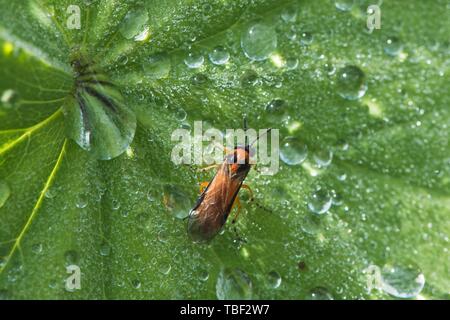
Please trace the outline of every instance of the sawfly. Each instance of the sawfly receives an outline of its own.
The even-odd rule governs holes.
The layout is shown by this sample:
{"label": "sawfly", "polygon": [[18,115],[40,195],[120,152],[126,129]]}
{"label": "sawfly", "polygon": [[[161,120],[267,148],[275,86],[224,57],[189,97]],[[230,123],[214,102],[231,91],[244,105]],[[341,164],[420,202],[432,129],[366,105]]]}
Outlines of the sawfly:
{"label": "sawfly", "polygon": [[[200,185],[201,193],[193,209],[189,212],[188,221],[188,234],[194,242],[208,242],[217,235],[225,224],[232,209],[236,205],[238,210],[232,222],[235,223],[241,209],[238,194],[242,187],[250,192],[250,199],[253,199],[253,193],[249,187],[244,182],[251,168],[250,159],[254,154],[254,150],[251,146],[260,138],[258,137],[251,143],[245,142],[245,146],[237,146],[232,150],[225,149],[226,154],[215,175],[209,183],[205,182]],[[247,132],[245,118],[244,120],[244,130]],[[265,134],[271,131],[269,128]]]}

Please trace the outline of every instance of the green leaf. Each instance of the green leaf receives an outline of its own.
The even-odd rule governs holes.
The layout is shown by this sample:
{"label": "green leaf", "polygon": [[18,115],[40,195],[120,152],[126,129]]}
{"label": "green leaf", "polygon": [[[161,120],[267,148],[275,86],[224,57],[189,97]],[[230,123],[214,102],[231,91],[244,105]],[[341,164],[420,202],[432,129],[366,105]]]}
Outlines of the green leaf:
{"label": "green leaf", "polygon": [[[183,1],[46,0],[0,2],[0,299],[150,299],[253,298],[262,299],[449,298],[450,173],[449,23],[447,1],[382,1],[380,30],[366,31],[368,1],[358,0],[349,8],[346,1],[215,1],[211,0]],[[243,201],[243,210],[235,227],[230,224],[207,246],[190,242],[184,218],[198,197],[198,182],[211,180],[213,172],[200,172],[196,166],[176,166],[171,160],[173,130],[194,127],[194,121],[204,120],[204,128],[240,128],[245,114],[251,128],[280,128],[281,139],[280,171],[271,177],[252,170],[246,180],[255,193],[255,202]],[[81,289],[66,290],[67,265],[77,265],[81,272]],[[68,29],[68,19],[74,18],[69,5],[79,5],[81,29]],[[368,290],[368,279],[378,288]]]}

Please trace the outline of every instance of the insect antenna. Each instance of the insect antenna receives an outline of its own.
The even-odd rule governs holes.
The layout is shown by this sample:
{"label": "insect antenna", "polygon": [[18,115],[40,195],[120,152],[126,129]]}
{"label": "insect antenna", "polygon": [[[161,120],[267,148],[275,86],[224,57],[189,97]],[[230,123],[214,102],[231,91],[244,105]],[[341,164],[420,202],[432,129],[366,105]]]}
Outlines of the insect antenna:
{"label": "insect antenna", "polygon": [[251,146],[256,142],[260,139],[259,138],[263,136],[268,134],[272,129],[273,128],[270,128],[266,130],[266,132],[256,138],[250,145]]}
{"label": "insect antenna", "polygon": [[252,201],[254,205],[255,205],[259,208],[268,213],[272,213],[274,212],[270,209],[262,205],[255,201]]}
{"label": "insect antenna", "polygon": [[244,145],[248,145],[248,139],[247,132],[248,128],[247,121],[247,116],[248,115],[244,114],[243,119],[243,126],[245,138]]}

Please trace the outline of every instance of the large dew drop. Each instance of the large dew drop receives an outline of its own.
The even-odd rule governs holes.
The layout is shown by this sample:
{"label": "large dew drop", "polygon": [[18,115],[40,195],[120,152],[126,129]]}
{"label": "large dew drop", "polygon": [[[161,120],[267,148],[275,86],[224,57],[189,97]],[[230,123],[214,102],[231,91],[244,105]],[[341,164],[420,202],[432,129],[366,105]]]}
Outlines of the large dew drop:
{"label": "large dew drop", "polygon": [[233,269],[227,269],[222,270],[219,274],[216,284],[216,295],[219,300],[244,300],[252,298],[252,284],[251,280],[247,274],[243,271],[237,268]]}
{"label": "large dew drop", "polygon": [[317,189],[311,196],[308,203],[308,207],[310,211],[316,214],[321,215],[327,213],[330,208],[332,204],[332,197],[328,191],[324,189]]}
{"label": "large dew drop", "polygon": [[268,118],[268,119],[271,123],[278,124],[282,121],[287,111],[287,103],[286,101],[282,99],[277,98],[272,100],[265,106],[265,111]]}
{"label": "large dew drop", "polygon": [[217,46],[219,47],[215,47],[209,54],[209,58],[212,63],[217,65],[221,65],[225,64],[229,61],[230,55],[228,51],[223,47],[221,46]]}
{"label": "large dew drop", "polygon": [[330,150],[321,149],[316,151],[313,156],[315,162],[318,167],[321,168],[329,166],[331,164],[333,157],[333,152]]}
{"label": "large dew drop", "polygon": [[282,282],[282,279],[279,273],[275,271],[272,271],[268,273],[267,278],[267,283],[270,288],[275,289],[279,288]]}
{"label": "large dew drop", "polygon": [[420,294],[425,284],[425,278],[423,274],[418,267],[410,266],[389,265],[385,265],[382,270],[381,285],[381,289],[385,292],[397,298],[413,298]]}
{"label": "large dew drop", "polygon": [[152,56],[143,64],[143,68],[146,76],[150,79],[155,80],[165,78],[167,77],[171,69],[171,63],[170,59],[167,55],[163,53],[159,53]]}
{"label": "large dew drop", "polygon": [[34,244],[33,244],[31,248],[34,253],[38,254],[42,253],[43,249],[43,247],[42,243],[36,243]]}
{"label": "large dew drop", "polygon": [[338,10],[345,11],[350,11],[352,8],[354,4],[354,0],[335,0],[335,6]]}
{"label": "large dew drop", "polygon": [[120,33],[127,39],[132,39],[136,41],[142,41],[147,39],[148,35],[149,29],[147,25],[149,18],[146,10],[142,8],[138,8],[129,11],[126,15],[119,28]]}
{"label": "large dew drop", "polygon": [[8,109],[10,109],[14,107],[17,103],[19,100],[19,96],[17,92],[15,90],[11,89],[7,89],[2,92],[0,98],[0,103],[1,107]]}
{"label": "large dew drop", "polygon": [[313,39],[313,35],[309,32],[302,32],[300,36],[300,43],[303,45],[308,45],[312,43]]}
{"label": "large dew drop", "polygon": [[179,219],[183,219],[187,217],[193,205],[190,200],[190,197],[177,187],[169,185],[164,188],[163,202],[167,210],[169,210],[173,217]]}
{"label": "large dew drop", "polygon": [[262,23],[256,23],[251,26],[246,30],[243,33],[241,37],[241,46],[245,54],[249,59],[257,61],[262,61],[266,59],[276,50],[277,46],[277,34],[273,28]]}
{"label": "large dew drop", "polygon": [[345,99],[350,100],[356,100],[364,96],[367,90],[366,77],[363,71],[359,67],[355,66],[346,66],[338,71],[337,76],[337,86],[338,94]]}
{"label": "large dew drop", "polygon": [[389,55],[394,57],[398,55],[402,51],[403,47],[403,45],[400,40],[396,37],[390,37],[388,38],[387,38],[384,45],[384,49],[385,53]]}
{"label": "large dew drop", "polygon": [[322,287],[316,287],[310,291],[309,300],[334,300],[333,296],[331,294],[326,288]]}
{"label": "large dew drop", "polygon": [[104,75],[98,72],[89,66],[83,65],[79,62],[75,62],[74,65],[76,72],[76,86],[73,96],[64,106],[64,113],[66,120],[66,132],[67,136],[75,141],[83,149],[88,151],[96,158],[102,160],[108,160],[116,157],[125,152],[133,140],[136,128],[136,117],[133,111],[126,105],[121,93],[117,87]]}
{"label": "large dew drop", "polygon": [[189,52],[184,60],[184,61],[187,67],[193,69],[202,67],[204,62],[204,57],[202,54],[194,52]]}
{"label": "large dew drop", "polygon": [[286,63],[286,68],[289,70],[294,70],[298,67],[299,61],[298,59],[294,57],[289,57],[291,58],[287,58]]}
{"label": "large dew drop", "polygon": [[307,149],[307,145],[300,140],[294,137],[286,137],[282,142],[280,152],[280,157],[282,161],[289,165],[297,165],[302,163],[306,159],[308,151]]}
{"label": "large dew drop", "polygon": [[295,6],[289,6],[285,8],[284,8],[281,13],[281,17],[283,21],[288,23],[295,22],[297,18],[297,7]]}

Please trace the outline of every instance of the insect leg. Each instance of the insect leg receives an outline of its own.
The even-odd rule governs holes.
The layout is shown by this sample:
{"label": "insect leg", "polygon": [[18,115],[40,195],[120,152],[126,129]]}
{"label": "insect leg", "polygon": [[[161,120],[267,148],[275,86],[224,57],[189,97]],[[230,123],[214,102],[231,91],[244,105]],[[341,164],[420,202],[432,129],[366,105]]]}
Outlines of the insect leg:
{"label": "insect leg", "polygon": [[242,186],[241,187],[249,191],[250,195],[250,199],[249,202],[252,202],[254,200],[254,196],[253,192],[250,187],[246,184],[242,184]]}
{"label": "insect leg", "polygon": [[266,208],[260,204],[256,202],[254,197],[253,192],[248,185],[244,184],[243,183],[241,187],[249,191],[250,195],[250,199],[249,202],[254,202],[258,208],[262,209],[267,212],[272,213],[272,211],[271,210]]}
{"label": "insect leg", "polygon": [[233,226],[233,230],[236,236],[236,238],[235,242],[236,242],[240,245],[247,242],[245,239],[240,236],[235,225],[234,225],[237,220],[237,219],[242,208],[241,205],[240,201],[238,197],[237,196],[233,204],[233,208],[235,204],[237,207],[237,212],[234,217],[232,221]]}
{"label": "insect leg", "polygon": [[237,208],[237,211],[232,221],[232,224],[236,224],[234,223],[236,222],[239,215],[242,209],[242,207],[239,199],[237,195],[236,197],[233,204],[232,209],[236,204]]}
{"label": "insect leg", "polygon": [[209,184],[209,182],[207,181],[203,182],[201,182],[200,185],[200,193],[204,193],[203,192]]}

